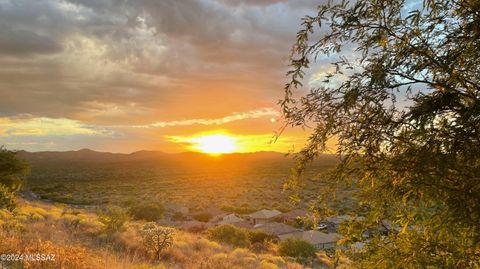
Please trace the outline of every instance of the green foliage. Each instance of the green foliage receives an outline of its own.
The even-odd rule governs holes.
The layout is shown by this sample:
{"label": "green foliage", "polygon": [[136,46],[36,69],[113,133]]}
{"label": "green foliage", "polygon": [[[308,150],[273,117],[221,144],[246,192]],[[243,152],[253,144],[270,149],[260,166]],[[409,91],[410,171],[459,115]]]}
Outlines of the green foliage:
{"label": "green foliage", "polygon": [[140,230],[140,234],[143,238],[143,242],[148,251],[154,254],[155,259],[160,259],[163,250],[173,245],[174,236],[175,230],[171,228],[159,226],[155,223],[151,222],[144,225],[142,229]]}
{"label": "green foliage", "polygon": [[22,177],[25,176],[28,171],[28,166],[25,162],[18,159],[15,152],[7,150],[3,147],[0,147],[0,184],[2,184],[6,187],[12,191],[17,191],[21,189],[22,183]]}
{"label": "green foliage", "polygon": [[[290,81],[285,88],[285,98],[281,103],[288,126],[314,126],[308,144],[299,154],[297,167],[286,187],[294,189],[299,188],[303,173],[309,162],[327,149],[327,142],[335,139],[341,162],[329,176],[323,177],[324,189],[320,196],[318,207],[322,212],[332,212],[338,191],[348,188],[354,190],[351,196],[357,200],[347,214],[366,216],[348,223],[344,240],[348,245],[360,239],[359,234],[368,229],[371,233],[370,239],[360,253],[351,253],[350,258],[366,268],[382,268],[397,267],[399,263],[405,268],[474,268],[480,266],[480,123],[480,46],[479,15],[480,5],[478,1],[429,0],[414,4],[402,0],[384,1],[361,0],[353,2],[331,1],[318,7],[316,15],[305,17],[293,48],[291,60]],[[334,69],[325,75],[307,95],[295,98],[294,89],[302,87],[302,80],[315,59],[322,56],[331,57]],[[393,224],[386,232],[381,231],[383,219]],[[319,29],[326,30],[321,36],[313,36]],[[352,46],[357,50],[351,54]]]}
{"label": "green foliage", "polygon": [[130,208],[129,212],[134,219],[138,220],[155,221],[160,219],[163,218],[163,217],[165,210],[162,204],[151,202],[149,203],[145,203],[134,206]]}
{"label": "green foliage", "polygon": [[250,243],[254,244],[255,243],[263,243],[272,242],[276,241],[276,236],[269,234],[259,230],[249,230],[247,231],[248,235],[248,240],[249,238]]}
{"label": "green foliage", "polygon": [[99,214],[98,221],[104,224],[105,226],[105,232],[107,235],[111,235],[121,230],[126,222],[128,221],[128,216],[126,212],[122,208],[116,207],[110,207],[105,210]]}
{"label": "green foliage", "polygon": [[1,184],[0,185],[0,209],[6,209],[10,211],[12,211],[14,210],[16,205],[15,202],[15,196],[13,192],[8,188]]}
{"label": "green foliage", "polygon": [[255,212],[256,210],[248,205],[249,204],[243,204],[239,206],[240,207],[229,205],[223,205],[222,204],[221,209],[227,212],[229,212],[239,214],[249,214]]}
{"label": "green foliage", "polygon": [[9,151],[4,148],[5,147],[0,147],[0,209],[6,209],[12,211],[15,207],[15,192],[21,189],[22,183],[22,176],[26,175],[28,168],[27,164],[16,157],[15,152]]}
{"label": "green foliage", "polygon": [[209,213],[205,212],[201,212],[203,213],[196,214],[192,217],[196,220],[202,222],[209,222],[212,218],[213,216]]}
{"label": "green foliage", "polygon": [[279,254],[282,256],[290,257],[294,258],[299,261],[305,262],[316,257],[316,249],[313,245],[306,241],[299,239],[293,238],[289,238],[279,243],[278,248]]}
{"label": "green foliage", "polygon": [[208,238],[214,241],[231,245],[237,247],[245,247],[250,244],[247,231],[243,229],[227,224],[223,224],[225,225],[221,225],[208,229]]}

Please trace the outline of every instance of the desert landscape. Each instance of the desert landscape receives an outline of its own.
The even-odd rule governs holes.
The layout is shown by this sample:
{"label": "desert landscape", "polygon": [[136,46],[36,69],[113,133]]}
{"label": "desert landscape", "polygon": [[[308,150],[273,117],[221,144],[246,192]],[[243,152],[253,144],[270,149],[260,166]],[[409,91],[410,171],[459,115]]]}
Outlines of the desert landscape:
{"label": "desert landscape", "polygon": [[0,269],[35,268],[68,269],[126,268],[139,269],[342,269],[480,269],[480,0],[53,0],[0,0]]}
{"label": "desert landscape", "polygon": [[[114,154],[84,149],[70,152],[16,152],[16,158],[29,163],[31,170],[18,194],[17,205],[14,211],[2,210],[0,222],[2,228],[0,249],[1,253],[49,253],[58,258],[53,262],[48,259],[40,262],[14,261],[6,264],[36,268],[102,268],[278,268],[331,267],[334,262],[335,245],[340,236],[336,231],[347,216],[333,217],[313,216],[310,207],[315,197],[315,174],[311,172],[310,191],[302,194],[302,201],[294,204],[282,187],[294,161],[284,154],[271,152],[232,154],[213,156],[195,152],[174,154],[155,152],[137,152],[130,154]],[[158,253],[145,242],[142,232],[147,224],[168,231],[171,242]],[[335,156],[326,155],[314,164],[314,169],[329,170],[339,161]],[[294,244],[297,238],[309,243],[297,253],[289,244]]]}

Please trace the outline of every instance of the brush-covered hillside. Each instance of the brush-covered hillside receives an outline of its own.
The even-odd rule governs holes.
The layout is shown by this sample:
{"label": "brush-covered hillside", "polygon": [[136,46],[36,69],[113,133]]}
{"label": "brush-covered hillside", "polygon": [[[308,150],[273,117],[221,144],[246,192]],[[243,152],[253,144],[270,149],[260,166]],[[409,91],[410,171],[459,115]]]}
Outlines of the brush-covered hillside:
{"label": "brush-covered hillside", "polygon": [[[126,216],[113,209],[101,212],[95,212],[82,209],[76,209],[60,204],[54,204],[36,201],[31,201],[19,198],[15,209],[11,211],[0,209],[0,253],[24,255],[23,257],[5,257],[3,263],[4,268],[142,268],[243,268],[285,268],[296,269],[313,267],[318,268],[331,268],[333,262],[322,252],[316,252],[315,257],[305,260],[282,256],[279,244],[261,237],[262,235],[242,237],[244,231],[236,228],[225,242],[212,228],[202,231],[190,232],[177,229],[163,227],[160,221],[154,224],[143,221],[132,221]],[[164,229],[168,232],[167,243],[160,251],[151,245],[145,235],[145,231],[152,231],[144,228],[150,224],[161,230]],[[29,260],[28,255],[45,255],[36,260]]]}

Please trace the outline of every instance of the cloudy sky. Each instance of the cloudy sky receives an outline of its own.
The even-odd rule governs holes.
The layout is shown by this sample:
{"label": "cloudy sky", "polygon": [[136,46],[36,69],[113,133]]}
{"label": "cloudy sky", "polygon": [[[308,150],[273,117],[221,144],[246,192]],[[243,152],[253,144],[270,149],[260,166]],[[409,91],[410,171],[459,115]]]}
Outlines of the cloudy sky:
{"label": "cloudy sky", "polygon": [[303,144],[306,133],[301,130],[288,130],[276,144],[268,144],[273,134],[280,126],[277,101],[281,98],[290,47],[294,40],[302,16],[313,13],[318,1],[308,0],[117,0],[0,0],[0,143],[11,149],[42,150],[66,150],[88,148],[104,151],[129,152],[143,149],[176,152],[188,150],[188,139],[193,136],[211,133],[227,133],[246,141],[255,141],[256,146],[248,149],[286,151]]}

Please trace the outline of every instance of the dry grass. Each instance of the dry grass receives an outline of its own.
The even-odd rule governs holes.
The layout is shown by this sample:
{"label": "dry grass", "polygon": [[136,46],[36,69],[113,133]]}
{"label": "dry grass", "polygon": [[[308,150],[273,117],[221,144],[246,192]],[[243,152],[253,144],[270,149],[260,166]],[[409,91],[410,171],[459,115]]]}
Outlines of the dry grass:
{"label": "dry grass", "polygon": [[122,231],[107,237],[103,232],[103,224],[98,222],[95,214],[84,210],[72,210],[54,205],[20,201],[18,208],[12,213],[0,209],[0,253],[36,253],[55,254],[55,261],[21,261],[4,265],[17,266],[28,268],[138,268],[148,269],[175,268],[203,269],[212,268],[218,269],[227,268],[285,268],[296,269],[305,267],[277,256],[274,248],[270,249],[265,253],[253,253],[250,249],[234,248],[211,241],[198,234],[179,231],[176,232],[173,246],[164,251],[162,260],[154,261],[148,256],[137,231],[144,224],[140,222],[129,222]]}

